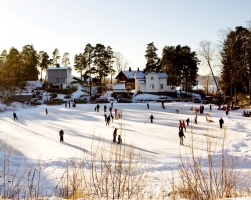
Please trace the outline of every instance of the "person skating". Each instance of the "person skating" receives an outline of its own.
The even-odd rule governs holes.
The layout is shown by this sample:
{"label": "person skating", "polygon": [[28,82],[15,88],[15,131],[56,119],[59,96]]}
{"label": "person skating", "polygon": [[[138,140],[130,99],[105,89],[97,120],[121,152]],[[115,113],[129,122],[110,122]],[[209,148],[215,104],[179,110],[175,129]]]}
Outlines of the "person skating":
{"label": "person skating", "polygon": [[116,107],[114,111],[115,113],[115,119],[117,116],[117,111]]}
{"label": "person skating", "polygon": [[224,119],[223,121],[222,116],[220,120],[219,121],[220,127],[221,129],[224,123]]}
{"label": "person skating", "polygon": [[118,137],[118,142],[116,143],[121,144],[122,144],[122,139],[120,135]]}
{"label": "person skating", "polygon": [[98,103],[96,107],[97,111],[98,113],[99,111],[100,105]]}
{"label": "person skating", "polygon": [[151,119],[151,123],[153,123],[153,119],[155,119],[152,114],[149,119]]}
{"label": "person skating", "polygon": [[45,110],[47,116],[48,112],[47,107]]}
{"label": "person skating", "polygon": [[107,116],[108,115],[104,114],[105,120],[106,123],[107,121]]}
{"label": "person skating", "polygon": [[115,128],[113,134],[113,142],[115,143],[116,142],[117,132],[117,128]]}
{"label": "person skating", "polygon": [[179,130],[181,130],[182,129],[183,131],[183,124],[181,120],[179,120],[179,121]]}
{"label": "person skating", "polygon": [[186,121],[187,122],[187,126],[189,126],[190,119],[188,117]]}
{"label": "person skating", "polygon": [[64,131],[62,130],[59,131],[60,139],[60,143],[64,142],[64,137],[63,139]]}
{"label": "person skating", "polygon": [[104,105],[104,112],[106,112],[107,107],[108,106]]}
{"label": "person skating", "polygon": [[149,110],[149,104],[147,102],[147,107]]}
{"label": "person skating", "polygon": [[197,114],[194,119],[195,123],[196,125],[197,123]]}
{"label": "person skating", "polygon": [[18,119],[16,113],[14,111],[13,115],[14,121],[18,121]]}
{"label": "person skating", "polygon": [[110,114],[112,114],[112,107],[109,108]]}
{"label": "person skating", "polygon": [[184,145],[183,142],[183,136],[185,139],[185,136],[183,130],[182,129],[180,130],[179,131],[180,145]]}
{"label": "person skating", "polygon": [[212,105],[210,105],[210,110],[212,110]]}
{"label": "person skating", "polygon": [[111,118],[110,115],[106,118],[106,127],[108,125],[109,126]]}
{"label": "person skating", "polygon": [[182,122],[182,126],[186,132],[186,128],[184,120]]}

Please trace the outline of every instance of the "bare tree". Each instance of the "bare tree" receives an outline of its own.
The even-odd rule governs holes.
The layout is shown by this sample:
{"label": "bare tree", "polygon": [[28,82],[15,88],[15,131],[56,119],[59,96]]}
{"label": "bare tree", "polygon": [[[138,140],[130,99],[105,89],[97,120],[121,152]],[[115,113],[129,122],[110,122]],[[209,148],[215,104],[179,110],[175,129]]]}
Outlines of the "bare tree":
{"label": "bare tree", "polygon": [[215,82],[216,88],[218,93],[221,98],[222,98],[222,95],[219,89],[219,88],[218,84],[214,75],[212,64],[213,61],[215,56],[215,47],[213,47],[212,43],[208,41],[204,40],[205,41],[201,41],[199,47],[200,45],[199,53],[201,61],[202,61],[206,62],[210,69],[212,75]]}
{"label": "bare tree", "polygon": [[122,54],[118,52],[115,52],[114,55],[114,59],[115,63],[114,61],[116,68],[117,72],[119,72],[126,69],[128,65],[128,62]]}

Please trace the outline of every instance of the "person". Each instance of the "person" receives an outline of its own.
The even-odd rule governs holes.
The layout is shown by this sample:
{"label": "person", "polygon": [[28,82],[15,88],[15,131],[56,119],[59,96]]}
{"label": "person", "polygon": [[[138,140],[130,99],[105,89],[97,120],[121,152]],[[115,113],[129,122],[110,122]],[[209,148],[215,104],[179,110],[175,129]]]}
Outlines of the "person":
{"label": "person", "polygon": [[115,116],[111,115],[112,123],[114,118],[114,117]]}
{"label": "person", "polygon": [[187,126],[189,126],[190,119],[188,117],[186,121],[187,122]]}
{"label": "person", "polygon": [[210,103],[210,110],[212,110],[212,105]]}
{"label": "person", "polygon": [[197,114],[194,119],[195,123],[196,125],[197,123]]}
{"label": "person", "polygon": [[179,130],[183,129],[183,125],[181,120],[179,120]]}
{"label": "person", "polygon": [[45,110],[47,116],[48,112],[47,107]]}
{"label": "person", "polygon": [[222,116],[220,120],[219,119],[220,128],[222,128],[223,123],[224,125],[224,119],[223,121]]}
{"label": "person", "polygon": [[116,143],[121,144],[122,144],[122,139],[120,135],[118,137],[118,142]]}
{"label": "person", "polygon": [[149,119],[151,119],[151,123],[153,123],[153,119],[155,119],[152,114]]}
{"label": "person", "polygon": [[71,107],[71,103],[70,100],[68,100],[69,108]]}
{"label": "person", "polygon": [[97,111],[98,113],[99,111],[100,105],[98,103],[96,107]]}
{"label": "person", "polygon": [[115,128],[113,134],[113,142],[115,143],[116,142],[117,132],[117,128]]}
{"label": "person", "polygon": [[108,115],[104,114],[105,120],[106,123],[107,121],[107,116]]}
{"label": "person", "polygon": [[162,108],[165,109],[164,102],[163,100],[162,103]]}
{"label": "person", "polygon": [[226,115],[230,114],[229,113],[230,108],[229,103],[226,108]]}
{"label": "person", "polygon": [[63,139],[64,131],[62,130],[59,131],[60,139],[60,143],[64,142],[64,137]]}
{"label": "person", "polygon": [[183,136],[185,139],[185,136],[183,130],[182,129],[180,130],[179,131],[180,145],[184,145],[183,142]]}
{"label": "person", "polygon": [[204,112],[204,105],[202,105],[202,115]]}
{"label": "person", "polygon": [[111,107],[113,107],[113,102],[111,102]]}
{"label": "person", "polygon": [[117,116],[117,111],[116,107],[114,111],[115,113],[115,119]]}
{"label": "person", "polygon": [[104,112],[106,112],[107,107],[108,106],[104,105]]}
{"label": "person", "polygon": [[15,112],[13,113],[14,121],[18,121],[18,119],[16,113]]}
{"label": "person", "polygon": [[65,102],[65,108],[67,108],[67,102]]}
{"label": "person", "polygon": [[110,114],[112,114],[112,107],[109,108]]}
{"label": "person", "polygon": [[106,127],[108,125],[109,127],[110,121],[111,118],[110,117],[110,114],[106,119]]}
{"label": "person", "polygon": [[186,128],[184,120],[182,122],[182,126],[185,130],[186,132]]}
{"label": "person", "polygon": [[147,102],[147,107],[149,110],[149,104]]}

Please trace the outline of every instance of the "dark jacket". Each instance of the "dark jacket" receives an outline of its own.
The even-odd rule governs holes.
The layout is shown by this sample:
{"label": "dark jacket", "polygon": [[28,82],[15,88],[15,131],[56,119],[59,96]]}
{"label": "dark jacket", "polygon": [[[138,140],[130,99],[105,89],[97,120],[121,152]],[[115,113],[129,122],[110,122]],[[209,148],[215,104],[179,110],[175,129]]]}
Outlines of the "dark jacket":
{"label": "dark jacket", "polygon": [[62,130],[60,130],[59,135],[62,137],[64,135],[64,131]]}
{"label": "dark jacket", "polygon": [[179,133],[179,137],[184,137],[184,133],[183,130],[180,130]]}

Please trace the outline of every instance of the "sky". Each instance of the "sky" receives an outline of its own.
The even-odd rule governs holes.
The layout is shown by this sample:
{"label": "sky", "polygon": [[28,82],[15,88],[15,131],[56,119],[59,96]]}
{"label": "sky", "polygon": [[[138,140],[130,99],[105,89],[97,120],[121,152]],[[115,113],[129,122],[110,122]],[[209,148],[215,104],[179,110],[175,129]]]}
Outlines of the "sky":
{"label": "sky", "polygon": [[[200,41],[206,40],[216,44],[222,38],[218,35],[220,30],[233,29],[237,26],[243,26],[247,27],[247,21],[251,21],[250,11],[251,1],[247,0],[238,1],[236,0],[213,0],[209,1],[203,0],[156,0],[152,1],[148,0],[128,0],[124,1],[112,0],[21,0],[0,0],[0,22],[1,26],[0,37],[0,51],[5,49],[9,50],[12,46],[16,48],[20,51],[24,45],[32,44],[37,51],[45,51],[51,56],[54,49],[58,48],[61,56],[66,52],[70,53],[71,67],[74,63],[74,55],[83,52],[85,46],[89,43],[93,46],[100,43],[106,46],[111,46],[114,52],[120,52],[128,62],[132,69],[145,69],[146,60],[144,56],[147,44],[153,42],[157,49],[160,58],[162,50],[165,46],[188,45],[192,51],[198,51]],[[208,72],[208,68],[201,66],[199,73]]]}
{"label": "sky", "polygon": [[[148,110],[146,103],[120,103],[114,102],[112,114],[115,115],[114,111],[115,107],[123,115],[123,119],[116,119],[107,127],[104,118],[104,105],[110,106],[110,104],[101,104],[99,112],[94,111],[95,104],[79,104],[74,108],[63,105],[46,106],[45,104],[36,107],[18,103],[14,103],[8,107],[5,105],[0,104],[0,109],[7,108],[5,112],[0,112],[0,147],[6,143],[16,149],[10,156],[11,161],[7,166],[13,171],[21,172],[22,166],[36,167],[38,161],[41,168],[40,187],[43,192],[47,194],[51,194],[51,190],[54,189],[63,173],[65,168],[68,163],[83,159],[87,161],[91,159],[92,151],[104,147],[107,154],[113,150],[114,146],[112,142],[114,128],[118,128],[118,134],[122,135],[123,143],[122,148],[130,147],[134,149],[136,153],[140,153],[144,161],[138,167],[143,167],[147,166],[149,170],[148,176],[149,180],[144,186],[158,192],[164,187],[167,193],[171,191],[170,180],[178,178],[174,174],[178,171],[180,162],[180,155],[190,157],[190,148],[193,144],[195,154],[199,156],[204,164],[207,162],[207,142],[210,140],[214,158],[221,158],[222,152],[221,147],[223,135],[226,134],[225,145],[226,150],[232,153],[239,162],[244,165],[244,169],[250,171],[251,167],[250,153],[251,143],[251,129],[250,118],[246,117],[242,117],[243,109],[231,111],[227,117],[224,110],[218,110],[217,106],[213,105],[211,111],[208,105],[204,105],[205,109],[204,114],[198,114],[198,124],[194,123],[195,112],[190,109],[193,107],[198,109],[201,104],[194,104],[190,102],[177,102],[165,103],[165,109],[162,109],[161,103],[150,101]],[[189,117],[191,123],[186,128],[184,142],[184,147],[179,144],[178,130],[179,120],[186,120]],[[156,99],[158,96],[146,94],[136,96],[134,100],[139,99]],[[59,130],[64,130],[64,144],[59,143]],[[82,92],[79,86],[79,90],[73,94],[73,98],[79,97]],[[209,113],[213,121],[209,123],[206,120],[205,113]],[[224,121],[223,129],[220,129],[219,122],[221,116]],[[12,179],[17,180],[19,176],[25,177],[28,175],[19,173]],[[17,115],[18,121],[13,121],[13,110]],[[4,155],[3,148],[0,148],[0,160]],[[149,118],[152,113],[154,117],[152,124]],[[46,107],[48,110],[48,116],[45,112]],[[241,158],[245,159],[245,163],[242,163]],[[27,181],[27,178],[22,178],[22,181]],[[179,109],[178,115],[174,110]],[[3,166],[4,165],[0,165],[0,171]],[[88,169],[88,165],[83,165]],[[27,173],[30,171],[25,168]],[[37,173],[35,179],[39,176]]]}

